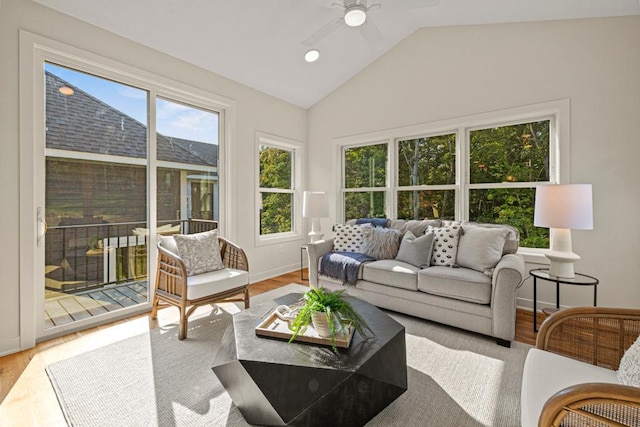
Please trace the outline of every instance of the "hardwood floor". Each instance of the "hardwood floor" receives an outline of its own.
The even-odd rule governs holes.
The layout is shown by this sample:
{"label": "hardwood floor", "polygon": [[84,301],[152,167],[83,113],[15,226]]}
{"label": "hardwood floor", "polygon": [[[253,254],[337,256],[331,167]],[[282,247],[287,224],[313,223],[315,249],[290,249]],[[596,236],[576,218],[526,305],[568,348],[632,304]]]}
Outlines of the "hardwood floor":
{"label": "hardwood floor", "polygon": [[[125,338],[139,334],[164,324],[177,321],[177,310],[173,309],[160,310],[156,321],[149,320],[148,314],[143,314],[61,337],[39,343],[34,348],[0,358],[0,426],[66,426],[54,392],[45,371],[45,366],[56,361],[68,358]],[[300,271],[296,270],[290,273],[250,285],[250,295],[256,295],[292,283],[309,284],[300,280]],[[516,341],[535,345],[535,336],[531,311],[518,310],[516,317]],[[543,315],[539,314],[539,322]]]}

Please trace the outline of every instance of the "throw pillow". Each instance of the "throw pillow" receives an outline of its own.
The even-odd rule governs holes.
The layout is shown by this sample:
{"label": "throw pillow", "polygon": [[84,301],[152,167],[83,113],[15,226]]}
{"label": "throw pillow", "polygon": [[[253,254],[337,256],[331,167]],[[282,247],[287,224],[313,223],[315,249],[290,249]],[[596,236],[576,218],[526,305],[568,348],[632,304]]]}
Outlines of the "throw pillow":
{"label": "throw pillow", "polygon": [[178,250],[178,254],[183,261],[187,271],[187,275],[190,276],[226,268],[225,267],[221,258],[217,234],[217,230],[205,232],[188,235],[177,235],[173,236]]}
{"label": "throw pillow", "polygon": [[176,242],[174,238],[174,236],[158,236],[158,237],[160,244],[163,248],[176,255],[178,255],[178,250]]}
{"label": "throw pillow", "polygon": [[335,235],[333,249],[334,252],[361,252],[361,248],[363,241],[362,229],[366,226],[335,224],[334,229]]}
{"label": "throw pillow", "polygon": [[633,344],[627,349],[622,358],[617,373],[617,377],[620,382],[625,385],[637,387],[640,387],[640,335]]}
{"label": "throw pillow", "polygon": [[379,227],[364,227],[362,231],[363,235],[363,243],[361,247],[361,252],[366,255],[376,259],[394,259],[398,252],[400,244],[400,237],[401,235],[399,230]]}
{"label": "throw pillow", "polygon": [[460,223],[453,222],[451,225],[443,227],[435,227],[429,226],[425,232],[433,232],[435,237],[431,261],[431,266],[443,266],[450,267],[455,265],[459,239],[460,230],[461,228]]}
{"label": "throw pillow", "polygon": [[502,257],[503,249],[509,230],[505,228],[490,228],[464,225],[461,230],[456,261],[457,265],[475,270],[480,272],[484,272],[495,267]]}
{"label": "throw pillow", "polygon": [[397,260],[405,262],[420,268],[425,268],[429,266],[431,258],[434,240],[434,232],[429,232],[417,238],[411,231],[407,231],[402,239],[396,259]]}

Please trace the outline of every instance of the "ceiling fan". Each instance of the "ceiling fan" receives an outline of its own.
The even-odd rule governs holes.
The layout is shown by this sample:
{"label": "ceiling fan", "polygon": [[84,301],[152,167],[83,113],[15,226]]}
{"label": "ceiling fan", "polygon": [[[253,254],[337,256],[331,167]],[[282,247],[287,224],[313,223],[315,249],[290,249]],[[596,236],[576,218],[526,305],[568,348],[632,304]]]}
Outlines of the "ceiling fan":
{"label": "ceiling fan", "polygon": [[343,14],[329,22],[301,42],[304,46],[314,46],[319,42],[341,26],[346,25],[350,27],[358,27],[363,36],[370,46],[375,47],[383,41],[383,37],[375,24],[368,19],[368,12],[378,9],[386,11],[395,11],[405,9],[413,9],[434,6],[438,4],[441,0],[383,0],[382,4],[375,0],[344,0],[341,2],[335,2],[329,5],[327,0],[308,0],[324,7],[338,7],[343,9]]}

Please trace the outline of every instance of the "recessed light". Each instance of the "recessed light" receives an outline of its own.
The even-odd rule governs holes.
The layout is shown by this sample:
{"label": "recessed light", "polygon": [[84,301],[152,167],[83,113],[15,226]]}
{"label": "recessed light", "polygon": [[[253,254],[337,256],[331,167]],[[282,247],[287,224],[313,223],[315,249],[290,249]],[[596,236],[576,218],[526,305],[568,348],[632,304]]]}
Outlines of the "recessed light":
{"label": "recessed light", "polygon": [[74,94],[74,90],[70,87],[66,86],[63,86],[58,89],[61,94],[69,96]]}
{"label": "recessed light", "polygon": [[319,58],[320,54],[318,50],[316,49],[312,49],[308,51],[307,51],[304,56],[305,61],[310,63],[315,61]]}

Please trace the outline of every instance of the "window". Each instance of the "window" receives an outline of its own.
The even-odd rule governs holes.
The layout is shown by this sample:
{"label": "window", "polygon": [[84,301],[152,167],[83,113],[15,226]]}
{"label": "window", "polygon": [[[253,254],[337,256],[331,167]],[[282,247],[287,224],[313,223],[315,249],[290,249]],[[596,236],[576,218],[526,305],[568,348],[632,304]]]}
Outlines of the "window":
{"label": "window", "polygon": [[386,216],[386,193],[388,188],[387,177],[387,166],[388,162],[387,149],[388,143],[378,144],[344,148],[343,152],[344,166],[344,175],[343,200],[345,208],[345,219],[351,219],[365,217],[373,218]]}
{"label": "window", "polygon": [[533,226],[533,221],[536,184],[550,181],[549,165],[550,141],[549,135],[551,119],[472,130],[469,131],[470,150],[469,161],[469,191],[468,218],[472,221],[494,223],[506,223],[517,227],[520,231],[521,236],[520,247],[549,247],[549,229]]}
{"label": "window", "polygon": [[455,218],[456,149],[456,134],[445,134],[433,136],[401,140],[397,141],[398,162],[397,218],[404,219],[439,218],[450,219]]}
{"label": "window", "polygon": [[[338,205],[344,220],[362,217],[385,217],[407,219],[435,218],[509,224],[519,228],[521,235],[520,247],[535,248],[549,248],[549,230],[533,226],[535,186],[542,183],[563,183],[569,175],[568,120],[568,101],[564,100],[439,122],[377,132],[352,138],[342,138],[335,141],[339,148],[342,178],[342,203]],[[568,142],[560,146],[560,140]]]}
{"label": "window", "polygon": [[286,238],[298,235],[297,231],[300,215],[297,202],[298,198],[297,190],[299,178],[297,170],[299,162],[300,148],[297,143],[286,141],[282,138],[260,135],[257,139],[258,163],[259,167],[258,176],[258,198],[259,214],[258,223],[259,235],[262,241],[278,238]]}

